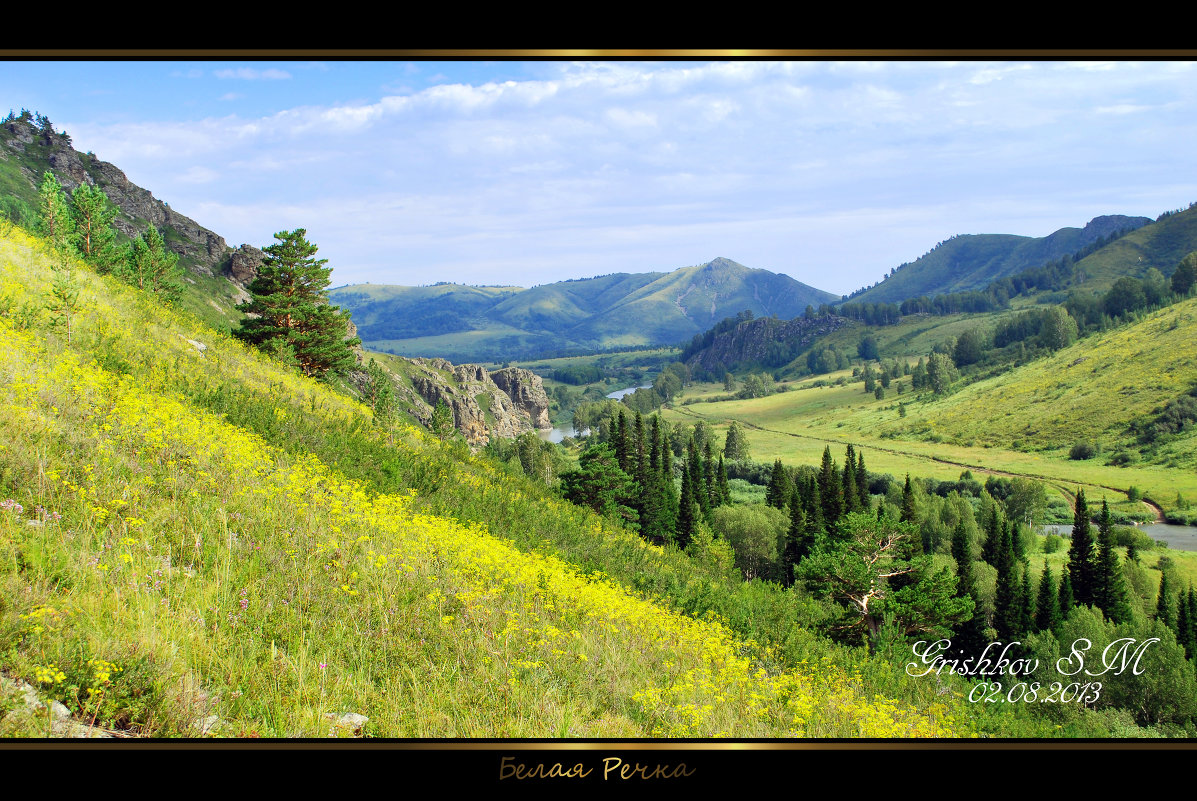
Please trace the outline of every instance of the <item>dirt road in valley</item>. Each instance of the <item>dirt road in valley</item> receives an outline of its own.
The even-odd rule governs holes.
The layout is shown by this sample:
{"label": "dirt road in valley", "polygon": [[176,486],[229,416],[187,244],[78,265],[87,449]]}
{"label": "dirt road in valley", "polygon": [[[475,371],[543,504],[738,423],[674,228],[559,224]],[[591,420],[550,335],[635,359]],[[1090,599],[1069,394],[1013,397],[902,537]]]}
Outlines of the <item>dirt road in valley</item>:
{"label": "dirt road in valley", "polygon": [[[779,435],[845,446],[851,444],[857,451],[872,450],[910,458],[919,459],[958,467],[983,474],[1017,478],[1027,478],[1040,480],[1061,492],[1068,500],[1071,507],[1075,508],[1075,491],[1068,488],[1067,482],[1062,482],[1059,478],[1029,473],[1019,473],[994,469],[981,465],[955,461],[936,456],[917,453],[870,444],[851,442],[812,435],[780,431],[762,426],[740,418],[722,417],[715,419],[709,418],[685,407],[673,407],[673,411],[707,422],[715,422],[735,420],[742,425],[761,431]],[[1142,501],[1156,516],[1156,522],[1163,522],[1162,509],[1149,501]],[[1088,486],[1095,486],[1125,495],[1126,491],[1116,487],[1086,482]]]}

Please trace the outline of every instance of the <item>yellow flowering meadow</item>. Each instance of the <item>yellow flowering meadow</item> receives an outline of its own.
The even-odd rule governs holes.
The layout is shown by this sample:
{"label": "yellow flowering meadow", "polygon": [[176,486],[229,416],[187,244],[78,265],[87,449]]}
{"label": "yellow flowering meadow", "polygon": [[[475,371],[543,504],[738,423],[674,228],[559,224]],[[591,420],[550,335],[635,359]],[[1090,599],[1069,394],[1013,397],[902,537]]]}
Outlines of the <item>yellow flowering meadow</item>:
{"label": "yellow flowering meadow", "polygon": [[[481,526],[417,512],[411,494],[374,494],[309,453],[287,452],[190,404],[171,386],[220,379],[262,385],[333,420],[352,421],[363,407],[296,378],[278,379],[227,338],[198,357],[166,313],[158,330],[120,338],[119,360],[137,370],[113,370],[88,353],[48,345],[44,337],[0,317],[0,453],[13,466],[23,505],[61,512],[62,521],[30,525],[13,513],[0,516],[0,549],[39,554],[42,573],[59,578],[31,587],[15,614],[25,675],[55,687],[68,660],[94,654],[78,667],[93,694],[117,695],[116,682],[131,682],[132,664],[152,664],[155,696],[178,697],[159,711],[161,732],[186,732],[198,698],[230,723],[229,734],[311,735],[327,729],[326,715],[353,709],[370,717],[373,733],[384,736],[815,737],[930,737],[968,734],[947,705],[914,710],[884,698],[865,697],[860,678],[827,661],[780,671],[766,648],[738,638],[718,619],[695,620],[635,595],[596,571],[587,575],[548,552],[525,553]],[[471,469],[439,480],[467,482],[482,497],[515,498],[494,469],[471,459]],[[16,283],[13,262],[0,277],[0,294],[27,298],[35,282]],[[45,630],[67,598],[76,610],[58,632]],[[398,432],[410,448],[435,447],[413,429]],[[93,307],[114,311],[90,277]],[[662,550],[619,532],[652,559]],[[288,426],[291,414],[279,404],[274,423]]]}

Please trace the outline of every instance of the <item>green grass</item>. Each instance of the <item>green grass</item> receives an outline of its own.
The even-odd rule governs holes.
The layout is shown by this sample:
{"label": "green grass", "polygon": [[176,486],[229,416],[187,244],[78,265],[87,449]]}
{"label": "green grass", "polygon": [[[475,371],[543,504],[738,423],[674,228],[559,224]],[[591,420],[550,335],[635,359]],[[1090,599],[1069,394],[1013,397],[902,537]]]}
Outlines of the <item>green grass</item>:
{"label": "green grass", "polygon": [[[864,393],[860,383],[804,389],[818,380],[831,381],[851,375],[844,372],[794,382],[795,390],[763,398],[679,406],[666,413],[672,421],[705,419],[721,428],[734,419],[745,424],[754,458],[762,462],[778,458],[793,464],[817,464],[825,446],[831,444],[837,459],[848,442],[863,450],[869,470],[955,479],[963,468],[1044,479],[1063,493],[1082,486],[1094,498],[1123,496],[1134,485],[1158,505],[1169,509],[1178,493],[1197,498],[1197,432],[1186,433],[1162,448],[1155,463],[1141,462],[1125,467],[1106,466],[1102,457],[1078,462],[1067,458],[1073,444],[1083,439],[1100,443],[1106,454],[1135,443],[1126,426],[1197,384],[1197,358],[1190,344],[1197,340],[1197,299],[1190,299],[1152,314],[1137,322],[1085,339],[1049,357],[958,389],[946,397],[890,390],[883,401]],[[721,384],[691,386],[680,401],[723,394]],[[906,417],[899,415],[898,403],[906,405]]]}

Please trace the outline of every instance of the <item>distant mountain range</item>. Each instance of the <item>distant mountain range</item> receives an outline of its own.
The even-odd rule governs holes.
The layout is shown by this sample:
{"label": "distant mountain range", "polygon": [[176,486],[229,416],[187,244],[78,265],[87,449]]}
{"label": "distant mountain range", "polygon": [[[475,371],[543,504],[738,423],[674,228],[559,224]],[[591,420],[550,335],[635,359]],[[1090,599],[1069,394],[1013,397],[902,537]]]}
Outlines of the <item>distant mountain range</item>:
{"label": "distant mountain range", "polygon": [[454,284],[414,287],[363,284],[331,290],[332,301],[350,310],[360,336],[369,348],[410,356],[503,360],[559,352],[679,344],[727,317],[748,309],[758,316],[791,318],[802,314],[806,307],[838,301],[839,297],[768,270],[752,269],[723,257],[707,263],[663,273],[621,273],[542,285],[528,289],[517,287],[477,287]]}
{"label": "distant mountain range", "polygon": [[[840,302],[841,297],[764,269],[751,269],[723,257],[704,264],[665,272],[612,274],[533,287],[440,285],[411,287],[365,284],[333,289],[333,301],[349,309],[367,347],[400,355],[450,358],[455,361],[504,360],[559,353],[679,344],[746,309],[761,317],[789,320],[802,314],[806,307]],[[222,237],[177,212],[126,177],[118,167],[73,149],[70,137],[41,116],[23,112],[0,121],[0,213],[25,225],[37,225],[38,186],[45,171],[52,171],[68,191],[84,182],[100,187],[121,211],[114,224],[124,241],[155,225],[188,272],[182,306],[218,328],[235,328],[242,315],[237,309],[263,255],[253,246],[230,247]],[[941,243],[914,262],[897,267],[883,281],[850,297],[859,302],[898,302],[910,298],[985,288],[991,281],[1089,250],[1079,263],[1091,289],[1107,288],[1121,275],[1141,275],[1154,266],[1168,276],[1179,259],[1197,246],[1197,209],[1163,215],[1159,221],[1118,215],[1096,217],[1082,228],[1064,228],[1040,238],[1004,234],[960,235]]]}
{"label": "distant mountain range", "polygon": [[1152,223],[1151,218],[1108,215],[1095,218],[1082,228],[1066,227],[1040,238],[1002,234],[959,235],[941,243],[915,261],[896,268],[880,283],[852,297],[853,301],[898,303],[909,298],[983,289],[992,281],[1072,255],[1103,238],[1111,239]]}

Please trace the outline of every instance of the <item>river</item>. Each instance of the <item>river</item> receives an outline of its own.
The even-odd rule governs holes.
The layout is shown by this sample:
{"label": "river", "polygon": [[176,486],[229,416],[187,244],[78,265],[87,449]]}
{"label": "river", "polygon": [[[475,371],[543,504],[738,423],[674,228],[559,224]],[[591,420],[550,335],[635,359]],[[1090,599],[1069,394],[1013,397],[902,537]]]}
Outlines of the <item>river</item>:
{"label": "river", "polygon": [[[1159,523],[1153,523],[1136,527],[1148,534],[1152,539],[1166,543],[1170,549],[1189,551],[1197,551],[1197,527]],[[1071,536],[1072,525],[1050,525],[1044,527],[1044,533],[1055,533],[1067,539]]]}
{"label": "river", "polygon": [[[559,443],[566,437],[575,437],[580,436],[572,426],[564,427],[566,428],[556,427],[549,429],[539,429],[537,432],[539,437],[543,440],[555,443]],[[641,388],[650,388],[652,384],[628,387],[608,393],[605,397],[615,400],[619,400]]]}

